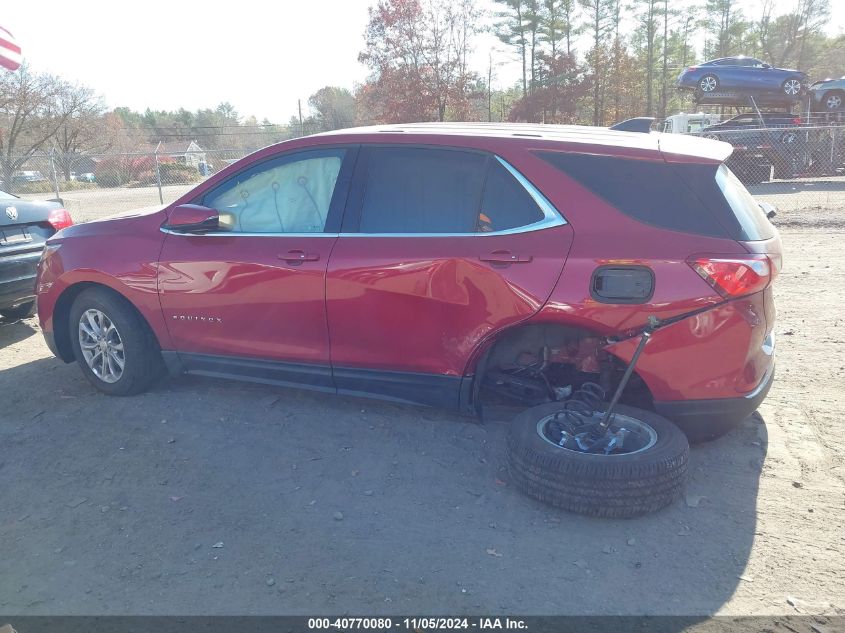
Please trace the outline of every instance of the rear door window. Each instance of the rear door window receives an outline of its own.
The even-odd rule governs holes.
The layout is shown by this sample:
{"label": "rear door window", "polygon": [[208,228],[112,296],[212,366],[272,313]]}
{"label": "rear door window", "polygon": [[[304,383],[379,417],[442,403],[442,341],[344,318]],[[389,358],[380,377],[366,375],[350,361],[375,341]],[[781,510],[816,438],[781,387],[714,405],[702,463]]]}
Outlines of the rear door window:
{"label": "rear door window", "polygon": [[502,231],[532,224],[538,222],[543,219],[543,214],[529,193],[508,171],[498,160],[491,160],[485,184],[483,197],[476,230],[480,232]]}
{"label": "rear door window", "polygon": [[379,148],[370,149],[359,232],[375,234],[393,233],[408,234],[431,233],[475,233],[487,159],[484,155],[460,151],[405,147]]}
{"label": "rear door window", "polygon": [[542,220],[544,215],[530,194],[495,156],[483,153],[448,149],[416,147],[374,147],[369,149],[360,216],[359,232],[370,234],[466,234],[496,232],[530,225]]}

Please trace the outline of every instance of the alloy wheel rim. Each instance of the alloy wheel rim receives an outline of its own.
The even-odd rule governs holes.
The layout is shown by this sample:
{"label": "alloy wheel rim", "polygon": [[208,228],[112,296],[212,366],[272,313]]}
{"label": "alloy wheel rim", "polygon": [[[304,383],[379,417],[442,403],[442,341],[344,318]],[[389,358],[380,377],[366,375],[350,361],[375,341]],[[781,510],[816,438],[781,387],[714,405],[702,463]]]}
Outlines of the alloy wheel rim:
{"label": "alloy wheel rim", "polygon": [[838,95],[832,95],[827,98],[826,104],[829,109],[835,109],[840,107],[842,103],[842,98]]}
{"label": "alloy wheel rim", "polygon": [[784,91],[789,95],[795,95],[799,93],[801,88],[801,83],[797,80],[790,80],[785,83],[784,87]]}
{"label": "alloy wheel rim", "polygon": [[124,372],[125,362],[124,345],[120,334],[112,320],[103,312],[93,308],[87,310],[81,315],[78,326],[78,338],[83,357],[89,368],[95,376],[104,382],[112,384],[120,380]]}
{"label": "alloy wheel rim", "polygon": [[700,85],[701,89],[705,92],[709,92],[713,91],[716,87],[716,82],[715,78],[711,77],[706,77],[701,80]]}

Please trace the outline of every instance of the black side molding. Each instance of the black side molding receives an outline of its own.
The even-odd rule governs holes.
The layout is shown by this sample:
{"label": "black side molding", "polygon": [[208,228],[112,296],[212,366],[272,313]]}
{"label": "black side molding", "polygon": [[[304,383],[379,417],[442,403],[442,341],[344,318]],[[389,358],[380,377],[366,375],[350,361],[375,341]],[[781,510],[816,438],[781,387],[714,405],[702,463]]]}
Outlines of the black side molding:
{"label": "black side molding", "polygon": [[651,130],[651,126],[655,119],[654,117],[637,117],[635,118],[627,119],[612,126],[608,129],[619,131],[623,131],[645,133],[649,133]]}

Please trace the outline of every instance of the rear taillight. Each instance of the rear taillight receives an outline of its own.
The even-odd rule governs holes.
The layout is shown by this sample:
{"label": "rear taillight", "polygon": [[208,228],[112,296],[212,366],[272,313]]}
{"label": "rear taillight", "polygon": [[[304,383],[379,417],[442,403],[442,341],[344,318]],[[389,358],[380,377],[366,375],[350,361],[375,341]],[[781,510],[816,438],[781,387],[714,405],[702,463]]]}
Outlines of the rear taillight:
{"label": "rear taillight", "polygon": [[691,66],[687,68],[687,71],[693,71],[697,70],[697,67],[695,66]]}
{"label": "rear taillight", "polygon": [[800,125],[802,122],[800,117],[797,117],[792,119],[792,123],[796,125]]}
{"label": "rear taillight", "polygon": [[752,294],[762,291],[772,282],[776,274],[776,270],[766,255],[756,255],[738,258],[698,256],[688,261],[689,265],[710,285],[721,295],[726,298],[735,298]]}
{"label": "rear taillight", "polygon": [[64,228],[71,226],[73,223],[72,219],[68,211],[62,208],[58,209],[55,209],[51,211],[47,221],[52,226],[54,230],[58,231]]}

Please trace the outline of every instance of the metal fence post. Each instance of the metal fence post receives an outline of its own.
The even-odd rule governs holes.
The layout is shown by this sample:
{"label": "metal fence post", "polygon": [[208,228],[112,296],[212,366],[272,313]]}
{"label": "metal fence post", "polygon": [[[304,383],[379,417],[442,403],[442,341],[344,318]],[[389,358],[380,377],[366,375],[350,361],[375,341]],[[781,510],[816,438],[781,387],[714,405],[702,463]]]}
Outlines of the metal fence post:
{"label": "metal fence post", "polygon": [[157,147],[154,155],[155,159],[156,171],[156,177],[158,190],[160,199],[160,203],[163,204],[163,198],[162,187],[159,162],[157,150],[159,149]]}
{"label": "metal fence post", "polygon": [[50,160],[52,172],[54,188],[57,199],[60,199],[60,192],[59,188],[57,172],[55,164],[54,156],[54,152],[52,150],[50,153]]}

